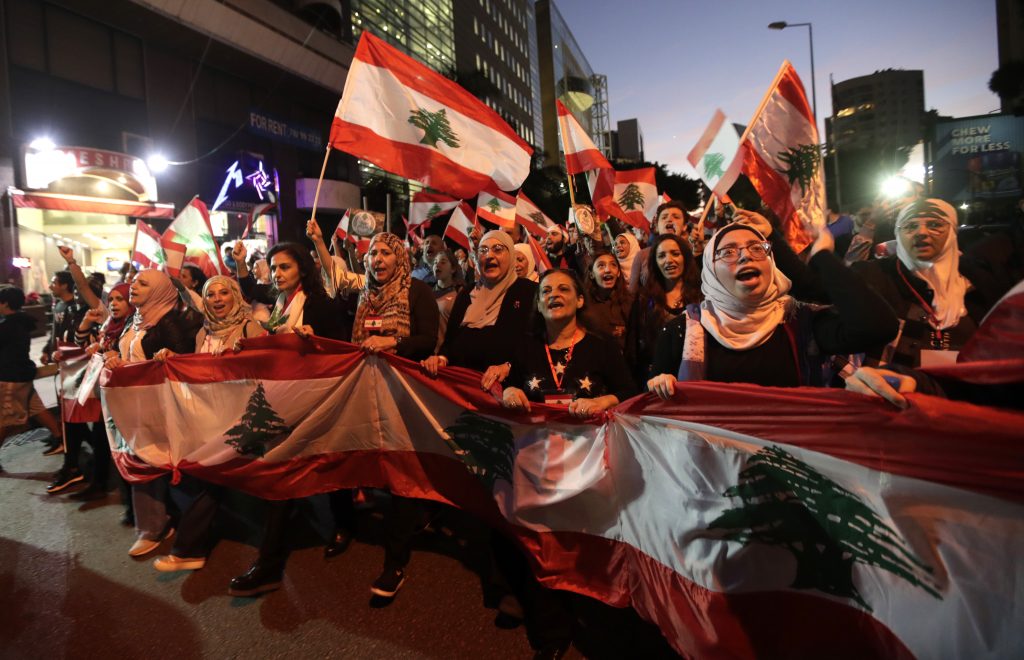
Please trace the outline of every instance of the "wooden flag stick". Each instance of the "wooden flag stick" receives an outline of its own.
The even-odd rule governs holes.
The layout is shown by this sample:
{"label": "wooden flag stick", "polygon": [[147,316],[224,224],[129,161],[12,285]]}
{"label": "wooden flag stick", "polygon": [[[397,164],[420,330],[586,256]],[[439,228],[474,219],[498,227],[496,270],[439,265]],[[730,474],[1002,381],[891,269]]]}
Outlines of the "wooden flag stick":
{"label": "wooden flag stick", "polygon": [[575,186],[574,175],[567,173],[569,193],[570,195],[571,205],[576,205],[575,194]]}
{"label": "wooden flag stick", "polygon": [[311,214],[311,219],[315,221],[319,195],[322,182],[324,178],[329,155],[331,151],[331,147],[329,143],[326,148],[325,155],[316,188],[314,198]]}

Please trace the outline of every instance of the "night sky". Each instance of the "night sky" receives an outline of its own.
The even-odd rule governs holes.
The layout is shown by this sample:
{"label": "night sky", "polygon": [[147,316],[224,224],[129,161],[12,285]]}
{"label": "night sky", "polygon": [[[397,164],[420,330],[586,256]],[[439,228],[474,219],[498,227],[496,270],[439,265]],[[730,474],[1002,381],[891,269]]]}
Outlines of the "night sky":
{"label": "night sky", "polygon": [[617,120],[638,117],[644,135],[647,160],[665,162],[673,170],[695,175],[685,158],[718,106],[733,123],[747,124],[784,58],[792,61],[811,96],[811,76],[807,27],[791,27],[781,31],[766,29],[772,21],[813,22],[819,132],[823,130],[823,118],[831,113],[829,74],[838,82],[887,68],[924,69],[925,107],[952,116],[984,114],[999,108],[998,98],[987,89],[988,80],[997,66],[997,40],[994,0],[862,0],[855,2],[796,0],[555,0],[595,72],[607,74],[612,128]]}

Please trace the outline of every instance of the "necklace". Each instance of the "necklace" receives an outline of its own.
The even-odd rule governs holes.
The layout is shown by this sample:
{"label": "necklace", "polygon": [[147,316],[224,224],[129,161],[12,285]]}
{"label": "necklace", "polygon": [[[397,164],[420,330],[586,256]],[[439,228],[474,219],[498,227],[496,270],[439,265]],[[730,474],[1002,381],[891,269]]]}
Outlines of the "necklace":
{"label": "necklace", "polygon": [[[552,377],[558,390],[561,390],[565,372],[571,361],[575,345],[582,339],[583,335],[578,329],[574,333],[572,340],[568,348],[564,364],[560,362],[556,365],[553,361],[551,355],[551,347],[545,343],[545,348]],[[566,350],[564,349],[555,349],[558,350]]]}

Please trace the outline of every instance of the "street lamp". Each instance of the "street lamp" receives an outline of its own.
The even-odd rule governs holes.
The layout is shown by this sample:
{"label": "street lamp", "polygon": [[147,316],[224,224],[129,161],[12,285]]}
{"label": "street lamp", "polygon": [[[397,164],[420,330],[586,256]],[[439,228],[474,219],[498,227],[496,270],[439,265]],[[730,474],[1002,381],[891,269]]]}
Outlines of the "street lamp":
{"label": "street lamp", "polygon": [[768,28],[774,30],[782,30],[791,27],[799,27],[804,26],[808,27],[809,33],[812,94],[812,110],[814,115],[815,123],[817,123],[816,102],[816,93],[813,40],[813,28],[811,22],[793,23],[787,23],[785,20],[769,23]]}

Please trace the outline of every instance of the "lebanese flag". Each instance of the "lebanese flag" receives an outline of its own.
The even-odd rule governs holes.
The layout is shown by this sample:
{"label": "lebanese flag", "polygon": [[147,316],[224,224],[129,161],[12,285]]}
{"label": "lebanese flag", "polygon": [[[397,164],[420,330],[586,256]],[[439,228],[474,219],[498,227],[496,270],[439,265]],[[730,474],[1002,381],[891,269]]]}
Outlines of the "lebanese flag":
{"label": "lebanese flag", "polygon": [[186,245],[176,242],[169,236],[165,233],[161,238],[161,246],[164,252],[165,260],[163,267],[164,271],[169,275],[175,277],[179,277],[181,268],[185,261],[187,250]]}
{"label": "lebanese flag", "polygon": [[197,265],[208,278],[218,274],[228,275],[229,271],[223,261],[214,235],[206,205],[196,196],[177,216],[162,236],[162,243],[166,251],[168,243],[175,243],[185,247],[184,262]]}
{"label": "lebanese flag", "polygon": [[563,150],[565,155],[567,171],[569,175],[575,175],[588,170],[601,169],[612,169],[611,165],[605,157],[597,148],[581,125],[561,101],[556,100],[557,115]]}
{"label": "lebanese flag", "polygon": [[661,203],[667,203],[673,200],[670,195],[669,197],[668,193],[662,193],[661,196]]}
{"label": "lebanese flag", "polygon": [[550,260],[546,252],[535,237],[528,232],[526,236],[529,245],[534,258],[536,270],[540,275],[553,268]]}
{"label": "lebanese flag", "polygon": [[255,205],[253,209],[247,217],[247,224],[241,236],[243,240],[247,238],[257,219],[271,209],[276,207],[276,202],[269,202]]}
{"label": "lebanese flag", "polygon": [[443,195],[421,191],[414,194],[410,203],[408,220],[406,224],[407,228],[429,226],[432,219],[457,207],[460,201]]}
{"label": "lebanese flag", "polygon": [[60,344],[59,348],[62,355],[59,367],[62,418],[64,422],[78,423],[83,422],[99,422],[102,417],[100,401],[96,395],[98,390],[94,391],[98,376],[103,367],[103,359],[101,355],[90,356],[86,354],[84,348],[74,345]]}
{"label": "lebanese flag", "polygon": [[1024,547],[1024,455],[1019,447],[1024,414],[910,393],[908,410],[843,390],[704,382],[678,383],[676,397],[664,402],[649,394],[627,400],[604,415],[581,421],[562,407],[532,403],[530,412],[506,410],[479,388],[480,373],[448,368],[435,380],[417,364],[392,355],[369,356],[351,344],[286,335],[243,340],[244,350],[218,357],[198,354],[130,365],[107,373],[102,398],[115,463],[129,482],[180,473],[267,499],[300,498],[344,488],[386,488],[396,494],[455,505],[518,540],[542,585],[585,594],[616,607],[631,606],[659,629],[680,656],[697,658],[862,657],[1015,657],[1024,644],[1019,605],[1024,599],[1020,562]]}
{"label": "lebanese flag", "polygon": [[165,261],[164,251],[161,245],[161,235],[148,224],[140,219],[136,223],[136,230],[131,259],[138,269],[155,269],[161,266]]}
{"label": "lebanese flag", "polygon": [[518,188],[529,173],[532,150],[499,115],[458,85],[389,45],[365,30],[357,47],[331,129],[330,146],[373,163],[386,170],[461,199],[469,198],[486,188],[509,190]]}
{"label": "lebanese flag", "polygon": [[454,210],[444,232],[443,236],[454,241],[468,251],[472,250],[471,249],[469,237],[476,223],[476,217],[472,210],[466,202],[461,202]]}
{"label": "lebanese flag", "polygon": [[696,145],[688,154],[687,159],[697,171],[699,176],[712,192],[720,196],[726,194],[741,173],[743,160],[740,156],[740,140],[735,129],[720,109],[716,109],[715,114]]}
{"label": "lebanese flag", "polygon": [[476,212],[478,217],[509,230],[514,228],[516,221],[516,198],[500,191],[487,192],[483,191],[478,194]]}
{"label": "lebanese flag", "polygon": [[349,232],[350,214],[348,209],[346,209],[336,228],[335,233],[339,239],[343,241],[348,240],[349,236]]}
{"label": "lebanese flag", "polygon": [[659,204],[659,199],[656,186],[654,168],[638,168],[640,169],[618,171],[614,171],[614,186],[609,194],[595,198],[595,207],[601,207],[605,214],[615,217],[632,226],[645,231],[650,231],[651,222]]}
{"label": "lebanese flag", "polygon": [[807,226],[813,224],[824,227],[826,202],[822,161],[818,131],[800,79],[790,63],[785,61],[747,130],[747,136],[743,143],[743,171],[764,201],[780,219],[785,238],[795,252],[800,252],[812,242]]}
{"label": "lebanese flag", "polygon": [[549,228],[555,224],[547,215],[520,190],[516,197],[515,206],[515,215],[516,221],[524,227],[528,233],[539,238],[544,238],[547,234]]}

